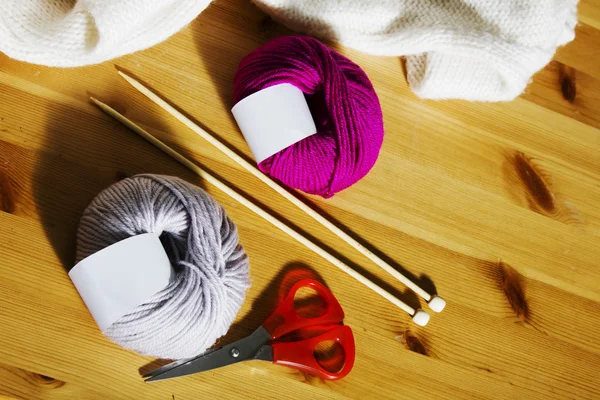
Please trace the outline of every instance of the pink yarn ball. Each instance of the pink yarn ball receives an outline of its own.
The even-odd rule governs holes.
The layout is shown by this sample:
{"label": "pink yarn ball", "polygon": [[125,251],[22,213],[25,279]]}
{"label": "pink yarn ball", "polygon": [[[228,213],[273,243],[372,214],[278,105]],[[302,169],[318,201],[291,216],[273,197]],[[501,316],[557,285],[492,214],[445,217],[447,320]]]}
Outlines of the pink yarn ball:
{"label": "pink yarn ball", "polygon": [[256,92],[271,86],[286,83],[294,85],[304,93],[315,121],[318,133],[298,142],[261,162],[258,166],[261,171],[288,186],[312,194],[328,197],[354,184],[368,173],[377,160],[384,136],[382,113],[378,98],[369,79],[360,67],[345,57],[327,47],[316,39],[300,36],[289,36],[276,38],[245,56],[239,66],[234,78],[234,104]]}

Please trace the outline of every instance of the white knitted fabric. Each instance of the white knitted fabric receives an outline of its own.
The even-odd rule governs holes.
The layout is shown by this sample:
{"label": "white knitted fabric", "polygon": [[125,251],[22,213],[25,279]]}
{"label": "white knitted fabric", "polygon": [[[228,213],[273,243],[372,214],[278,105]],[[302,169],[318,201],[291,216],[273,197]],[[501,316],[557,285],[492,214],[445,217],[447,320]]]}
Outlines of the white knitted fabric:
{"label": "white knitted fabric", "polygon": [[408,81],[414,92],[421,97],[435,99],[454,98],[485,101],[506,101],[514,99],[524,90],[532,75],[551,60],[557,47],[573,40],[576,22],[577,0],[303,0],[253,0],[261,9],[291,28],[320,37],[335,40],[346,46],[376,55],[395,56],[406,56]]}
{"label": "white knitted fabric", "polygon": [[123,55],[147,48],[168,38],[190,22],[209,5],[210,0],[11,0],[0,0],[0,51],[12,58],[32,63],[50,66],[72,67],[99,63]]}

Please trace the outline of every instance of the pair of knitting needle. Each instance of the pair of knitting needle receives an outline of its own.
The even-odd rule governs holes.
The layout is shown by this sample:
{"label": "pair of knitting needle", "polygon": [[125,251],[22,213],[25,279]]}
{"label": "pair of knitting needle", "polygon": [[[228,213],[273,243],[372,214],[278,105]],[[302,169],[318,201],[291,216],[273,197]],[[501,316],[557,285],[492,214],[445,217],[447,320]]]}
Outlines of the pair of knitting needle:
{"label": "pair of knitting needle", "polygon": [[[440,312],[445,306],[445,301],[437,295],[431,295],[391,266],[337,226],[310,207],[263,173],[219,140],[197,125],[183,114],[138,81],[121,71],[117,72],[136,89],[192,130],[216,147],[226,155],[335,234],[349,244],[427,301],[428,305],[433,311]],[[327,260],[360,282],[409,314],[418,325],[425,326],[429,320],[429,315],[423,310],[416,310],[383,289],[304,236],[270,214],[231,188],[220,180],[198,166],[107,105],[92,97],[92,101],[108,114],[122,123],[213,185]]]}

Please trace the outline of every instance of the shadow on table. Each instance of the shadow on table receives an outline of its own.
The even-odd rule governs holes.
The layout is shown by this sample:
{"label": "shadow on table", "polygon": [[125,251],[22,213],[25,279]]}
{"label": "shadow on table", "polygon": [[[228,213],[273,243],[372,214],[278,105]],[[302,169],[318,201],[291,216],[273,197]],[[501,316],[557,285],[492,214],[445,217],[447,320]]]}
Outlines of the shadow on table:
{"label": "shadow on table", "polygon": [[[234,32],[245,39],[234,43],[221,40],[209,40],[212,34],[210,22],[194,26],[193,35],[200,61],[206,68],[214,86],[217,90],[223,107],[233,122],[233,117],[229,111],[233,106],[233,84],[234,76],[240,62],[245,55],[272,39],[279,36],[293,34],[295,33],[275,22],[267,15],[260,11],[255,5],[243,0],[234,0],[234,4],[226,3],[215,3],[208,7],[198,18],[207,21],[219,21],[219,27],[230,33]],[[228,18],[223,18],[223,7],[233,7],[236,11],[228,14]]]}
{"label": "shadow on table", "polygon": [[[64,268],[69,271],[75,263],[76,235],[79,222],[84,210],[97,194],[112,184],[126,177],[142,173],[153,173],[182,175],[196,184],[200,183],[198,178],[190,173],[183,167],[112,118],[106,115],[89,102],[89,108],[76,108],[57,103],[50,107],[48,111],[45,141],[36,164],[32,182],[34,199],[39,217],[43,225],[47,237]],[[126,115],[128,107],[125,94],[115,92],[110,98],[99,98]],[[152,131],[159,131],[163,128],[154,124]]]}

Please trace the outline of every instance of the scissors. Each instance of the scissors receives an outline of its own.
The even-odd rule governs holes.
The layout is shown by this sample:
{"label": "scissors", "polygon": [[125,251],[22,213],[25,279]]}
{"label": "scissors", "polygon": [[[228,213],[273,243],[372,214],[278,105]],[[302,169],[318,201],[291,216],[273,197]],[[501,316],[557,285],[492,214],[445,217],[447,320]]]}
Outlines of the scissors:
{"label": "scissors", "polygon": [[[353,367],[355,356],[355,346],[351,327],[340,325],[343,320],[344,313],[336,298],[324,285],[312,279],[303,279],[294,285],[269,318],[249,336],[215,350],[209,351],[193,358],[177,361],[143,375],[146,382],[158,381],[192,374],[226,366],[242,361],[253,360],[271,361],[275,364],[294,368],[307,373],[328,380],[340,379],[347,375]],[[322,313],[315,317],[300,316],[295,307],[295,295],[298,290],[306,287],[314,290],[324,304]],[[343,365],[337,372],[326,369],[315,356],[315,349],[321,342],[335,342],[343,355]],[[279,341],[283,336],[311,330],[318,331],[318,336],[296,341]]]}

